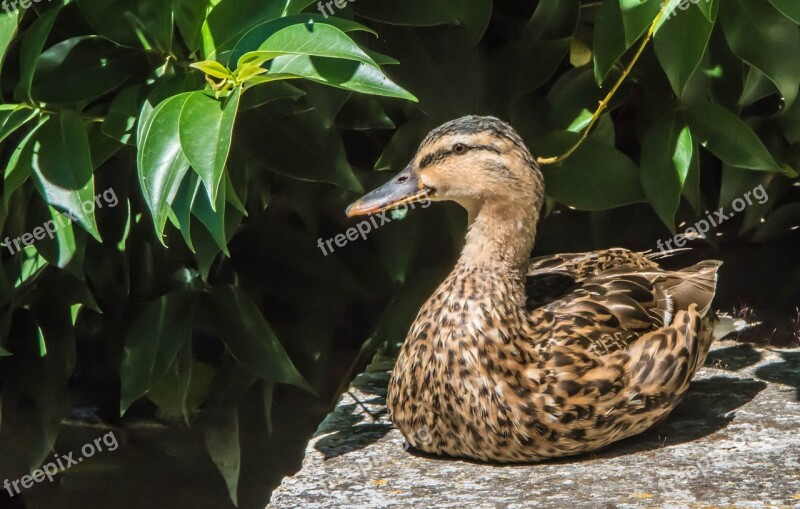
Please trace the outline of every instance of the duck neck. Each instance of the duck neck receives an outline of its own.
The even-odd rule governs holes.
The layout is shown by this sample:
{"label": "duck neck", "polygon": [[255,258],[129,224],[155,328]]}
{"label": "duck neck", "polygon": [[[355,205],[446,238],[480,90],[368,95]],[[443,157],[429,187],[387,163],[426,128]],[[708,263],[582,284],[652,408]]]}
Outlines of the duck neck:
{"label": "duck neck", "polygon": [[526,273],[535,238],[540,206],[539,200],[506,200],[502,201],[486,201],[470,213],[470,223],[466,238],[466,242],[456,268],[487,269],[503,273],[511,277],[522,276]]}

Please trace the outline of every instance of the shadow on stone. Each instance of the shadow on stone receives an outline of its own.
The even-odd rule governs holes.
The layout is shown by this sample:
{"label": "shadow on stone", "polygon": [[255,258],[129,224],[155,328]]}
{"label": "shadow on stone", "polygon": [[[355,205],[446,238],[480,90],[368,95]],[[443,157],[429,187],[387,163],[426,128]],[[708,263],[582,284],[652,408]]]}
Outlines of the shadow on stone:
{"label": "shadow on stone", "polygon": [[761,379],[781,384],[788,385],[796,389],[796,393],[795,398],[800,402],[800,353],[796,352],[779,352],[783,362],[774,362],[758,368],[755,372],[756,376]]}
{"label": "shadow on stone", "polygon": [[611,457],[670,446],[692,441],[711,435],[728,425],[735,416],[735,410],[749,402],[768,385],[764,381],[719,376],[707,379],[693,381],[687,394],[681,402],[662,425],[612,445],[596,456]]}
{"label": "shadow on stone", "polygon": [[708,355],[705,365],[709,367],[717,368],[729,371],[738,371],[756,364],[762,359],[762,355],[759,351],[755,350],[751,344],[741,344],[712,351]]}
{"label": "shadow on stone", "polygon": [[315,448],[328,459],[362,449],[379,440],[393,427],[383,418],[386,413],[386,389],[388,378],[388,372],[368,372],[360,375],[355,379],[350,390],[346,394],[356,403],[348,404],[339,404],[334,412],[330,414],[320,426],[317,434],[333,433],[322,438],[315,444]]}

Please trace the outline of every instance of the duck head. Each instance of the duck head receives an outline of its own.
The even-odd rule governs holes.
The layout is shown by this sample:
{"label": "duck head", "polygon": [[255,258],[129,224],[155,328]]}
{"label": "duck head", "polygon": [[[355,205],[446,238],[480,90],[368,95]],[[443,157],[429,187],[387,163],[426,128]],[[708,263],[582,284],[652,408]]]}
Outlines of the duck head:
{"label": "duck head", "polygon": [[467,210],[470,225],[484,208],[501,209],[508,207],[538,211],[543,195],[543,179],[538,166],[519,135],[510,125],[494,117],[480,116],[466,116],[446,123],[432,131],[423,141],[414,157],[405,169],[381,187],[367,194],[349,206],[346,212],[349,217],[378,213],[404,204],[425,201],[455,201]]}

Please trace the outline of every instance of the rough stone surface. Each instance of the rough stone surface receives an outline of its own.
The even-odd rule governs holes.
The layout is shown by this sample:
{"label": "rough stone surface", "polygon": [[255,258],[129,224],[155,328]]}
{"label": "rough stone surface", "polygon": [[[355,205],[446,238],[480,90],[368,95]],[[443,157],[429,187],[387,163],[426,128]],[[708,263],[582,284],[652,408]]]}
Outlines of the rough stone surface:
{"label": "rough stone surface", "polygon": [[800,350],[769,350],[723,341],[711,353],[706,367],[698,374],[686,398],[662,427],[617,443],[596,454],[559,461],[521,465],[497,465],[426,456],[411,449],[388,421],[384,404],[391,359],[377,359],[355,381],[308,445],[301,471],[285,479],[273,495],[269,508],[375,508],[432,507],[442,508],[685,507],[800,507]]}

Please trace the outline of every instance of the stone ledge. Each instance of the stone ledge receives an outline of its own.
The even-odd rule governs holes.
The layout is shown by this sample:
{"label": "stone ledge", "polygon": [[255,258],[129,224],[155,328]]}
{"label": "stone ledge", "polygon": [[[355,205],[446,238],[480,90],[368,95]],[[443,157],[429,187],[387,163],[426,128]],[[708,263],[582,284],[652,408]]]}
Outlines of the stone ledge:
{"label": "stone ledge", "polygon": [[398,508],[435,507],[439,508],[608,507],[696,507],[723,506],[760,508],[773,507],[800,508],[800,350],[765,350],[734,342],[718,342],[711,353],[706,367],[698,375],[685,399],[662,427],[615,444],[596,454],[560,461],[510,466],[485,464],[426,456],[409,449],[400,433],[392,427],[386,415],[385,395],[392,359],[376,358],[365,373],[359,375],[309,443],[301,471],[283,481],[272,497],[269,508]]}

